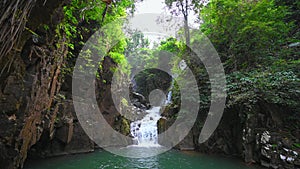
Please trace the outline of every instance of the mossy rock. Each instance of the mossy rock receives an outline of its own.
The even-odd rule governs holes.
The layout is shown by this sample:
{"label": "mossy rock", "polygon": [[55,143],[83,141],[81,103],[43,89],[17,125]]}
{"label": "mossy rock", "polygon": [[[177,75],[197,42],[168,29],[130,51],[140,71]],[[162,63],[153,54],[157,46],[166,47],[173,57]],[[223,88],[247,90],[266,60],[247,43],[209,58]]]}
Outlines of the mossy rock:
{"label": "mossy rock", "polygon": [[122,117],[121,124],[121,133],[125,135],[129,135],[130,133],[130,124],[128,120],[126,118]]}

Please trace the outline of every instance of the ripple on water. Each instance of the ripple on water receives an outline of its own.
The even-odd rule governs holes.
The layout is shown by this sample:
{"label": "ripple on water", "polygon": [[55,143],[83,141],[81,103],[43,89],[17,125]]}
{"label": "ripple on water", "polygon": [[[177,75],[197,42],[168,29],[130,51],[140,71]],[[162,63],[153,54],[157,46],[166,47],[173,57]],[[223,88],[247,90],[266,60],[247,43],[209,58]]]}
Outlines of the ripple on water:
{"label": "ripple on water", "polygon": [[[242,162],[230,159],[222,158],[214,156],[209,156],[202,154],[194,152],[184,152],[173,150],[164,153],[159,155],[146,158],[130,158],[118,156],[102,150],[97,150],[96,152],[92,153],[85,154],[71,155],[40,160],[29,160],[25,165],[25,169],[114,169],[112,168],[121,169],[182,169],[220,169],[218,168],[227,169],[252,169],[259,168],[254,166],[250,167],[243,164]],[[146,148],[126,147],[121,150],[131,151],[135,150],[135,153],[142,153],[146,154],[159,148]]]}

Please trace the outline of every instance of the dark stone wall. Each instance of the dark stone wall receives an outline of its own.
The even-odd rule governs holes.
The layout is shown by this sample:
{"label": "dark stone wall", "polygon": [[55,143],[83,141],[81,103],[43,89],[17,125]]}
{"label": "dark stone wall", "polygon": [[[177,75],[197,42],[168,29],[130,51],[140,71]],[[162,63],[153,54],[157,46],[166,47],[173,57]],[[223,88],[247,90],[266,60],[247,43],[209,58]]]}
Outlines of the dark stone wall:
{"label": "dark stone wall", "polygon": [[[208,154],[222,154],[228,156],[233,156],[241,158],[248,164],[257,164],[269,168],[286,168],[291,169],[300,168],[300,147],[295,145],[300,142],[300,122],[299,118],[295,112],[287,107],[263,102],[259,102],[253,106],[252,112],[246,106],[238,105],[231,107],[225,109],[223,116],[219,125],[209,140],[202,144],[198,144],[198,138],[207,113],[203,112],[199,112],[197,123],[181,143],[180,143],[174,148],[186,150],[196,150]],[[160,133],[168,129],[173,123],[179,108],[173,105],[173,107],[167,107],[162,115],[166,118],[160,120],[158,124]]]}
{"label": "dark stone wall", "polygon": [[[19,40],[12,46],[12,50],[6,55],[0,59],[1,72],[0,77],[0,150],[0,160],[1,168],[7,169],[18,168],[22,168],[27,157],[27,153],[33,145],[39,141],[41,137],[48,134],[51,138],[55,129],[55,121],[60,107],[59,100],[56,96],[60,91],[62,81],[61,74],[61,68],[68,50],[65,42],[66,38],[58,38],[55,31],[56,25],[63,20],[62,6],[68,3],[68,1],[52,0],[46,1],[38,1],[31,10],[21,12],[31,12],[27,20],[26,27],[21,34]],[[43,24],[52,25],[48,31],[41,28]],[[32,31],[39,35],[33,37]],[[56,47],[57,43],[61,47]]]}

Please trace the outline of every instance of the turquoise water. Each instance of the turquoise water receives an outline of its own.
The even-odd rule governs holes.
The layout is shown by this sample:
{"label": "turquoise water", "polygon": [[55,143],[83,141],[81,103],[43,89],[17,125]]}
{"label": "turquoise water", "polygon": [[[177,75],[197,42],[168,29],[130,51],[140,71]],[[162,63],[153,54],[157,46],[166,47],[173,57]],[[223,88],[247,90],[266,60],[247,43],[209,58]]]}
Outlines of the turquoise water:
{"label": "turquoise water", "polygon": [[[243,163],[238,160],[234,160],[230,159],[212,156],[204,155],[199,153],[193,152],[186,152],[171,150],[165,153],[156,156],[145,158],[128,158],[115,155],[110,153],[103,150],[98,150],[92,153],[73,155],[64,156],[40,160],[30,160],[25,163],[25,169],[257,169],[258,167],[250,166],[252,167],[247,166]],[[140,152],[145,153],[151,151],[151,148],[145,148]]]}

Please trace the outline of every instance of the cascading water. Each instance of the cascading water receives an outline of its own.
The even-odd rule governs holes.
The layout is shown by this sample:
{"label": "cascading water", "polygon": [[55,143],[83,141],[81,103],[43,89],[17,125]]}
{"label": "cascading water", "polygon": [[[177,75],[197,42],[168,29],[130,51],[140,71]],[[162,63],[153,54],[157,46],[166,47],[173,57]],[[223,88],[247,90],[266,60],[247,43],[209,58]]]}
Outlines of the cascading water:
{"label": "cascading water", "polygon": [[168,93],[166,101],[165,105],[166,104],[170,104],[172,101],[172,93],[171,89]]}
{"label": "cascading water", "polygon": [[131,133],[134,138],[134,140],[135,144],[142,147],[146,147],[159,146],[158,141],[157,121],[161,118],[159,111],[160,113],[160,107],[154,107],[146,111],[148,114],[142,119],[131,123],[130,127]]}
{"label": "cascading water", "polygon": [[168,93],[167,96],[165,103],[165,105],[172,103],[172,91],[174,84],[174,80],[172,80],[170,88]]}

